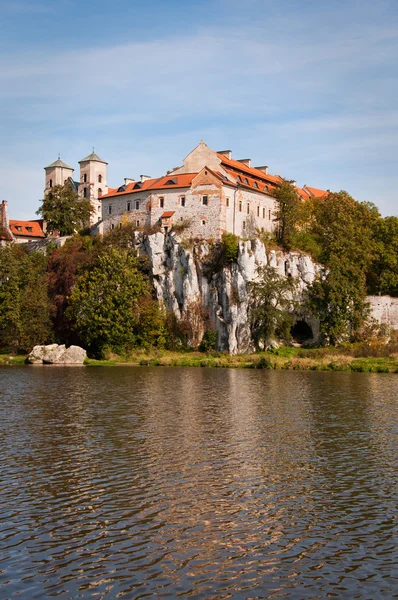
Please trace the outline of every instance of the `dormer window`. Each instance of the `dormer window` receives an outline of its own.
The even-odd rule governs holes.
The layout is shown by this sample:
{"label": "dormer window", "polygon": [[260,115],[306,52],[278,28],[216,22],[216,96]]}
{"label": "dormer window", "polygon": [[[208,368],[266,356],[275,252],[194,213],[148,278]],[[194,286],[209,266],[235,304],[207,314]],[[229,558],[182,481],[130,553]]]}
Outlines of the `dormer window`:
{"label": "dormer window", "polygon": [[117,191],[118,192],[124,192],[126,190],[126,186],[124,185],[122,186],[120,186]]}
{"label": "dormer window", "polygon": [[27,226],[26,229],[28,232],[32,232],[33,230],[34,229],[30,226]]}
{"label": "dormer window", "polygon": [[87,174],[84,174],[83,178],[83,182],[86,183],[87,183]]}
{"label": "dormer window", "polygon": [[166,183],[166,185],[175,185],[177,183],[177,179],[175,178],[173,179],[169,179]]}
{"label": "dormer window", "polygon": [[17,231],[22,232],[22,227],[20,226],[16,226]]}
{"label": "dormer window", "polygon": [[248,185],[248,179],[246,178],[244,178],[243,183],[244,183]]}
{"label": "dormer window", "polygon": [[102,183],[102,176],[100,173],[98,176],[98,183]]}
{"label": "dormer window", "polygon": [[142,187],[142,183],[141,182],[137,182],[134,186],[133,189],[140,189]]}
{"label": "dormer window", "polygon": [[258,188],[259,187],[257,182],[255,180],[253,183],[253,187]]}

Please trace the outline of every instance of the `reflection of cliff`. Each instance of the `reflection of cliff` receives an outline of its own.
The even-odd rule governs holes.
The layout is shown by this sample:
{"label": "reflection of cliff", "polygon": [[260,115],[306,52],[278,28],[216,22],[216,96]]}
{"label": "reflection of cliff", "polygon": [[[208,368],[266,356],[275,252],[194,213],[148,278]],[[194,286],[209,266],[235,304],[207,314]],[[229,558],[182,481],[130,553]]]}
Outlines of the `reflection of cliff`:
{"label": "reflection of cliff", "polygon": [[[305,288],[313,282],[320,269],[319,265],[315,264],[308,255],[296,252],[285,253],[273,250],[267,252],[263,243],[258,240],[240,241],[238,258],[236,262],[209,277],[204,273],[203,265],[209,253],[209,244],[204,241],[196,243],[189,249],[179,243],[175,237],[159,233],[143,237],[141,249],[150,260],[155,289],[159,300],[179,318],[184,316],[191,305],[200,304],[218,331],[219,349],[228,351],[233,354],[248,351],[253,347],[248,319],[248,283],[256,277],[257,268],[268,265],[275,268],[278,274],[284,277],[295,277],[298,283],[297,299],[301,300]],[[314,340],[318,338],[318,324],[306,315],[300,315],[309,322]]]}

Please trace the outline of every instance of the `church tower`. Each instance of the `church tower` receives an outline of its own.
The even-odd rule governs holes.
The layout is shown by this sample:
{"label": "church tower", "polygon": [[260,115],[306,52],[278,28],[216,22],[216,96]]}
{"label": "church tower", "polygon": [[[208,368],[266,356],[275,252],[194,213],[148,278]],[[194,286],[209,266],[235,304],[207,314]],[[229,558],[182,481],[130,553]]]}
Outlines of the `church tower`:
{"label": "church tower", "polygon": [[90,200],[93,210],[90,220],[90,225],[93,225],[102,219],[102,204],[101,199],[102,195],[106,194],[108,190],[107,181],[107,162],[103,160],[95,153],[93,147],[93,152],[83,159],[79,161],[80,169],[80,179],[78,189],[79,197]]}
{"label": "church tower", "polygon": [[48,193],[49,190],[56,185],[63,185],[68,179],[73,177],[73,173],[74,169],[70,167],[60,159],[59,155],[57,160],[45,168],[45,187],[44,194]]}

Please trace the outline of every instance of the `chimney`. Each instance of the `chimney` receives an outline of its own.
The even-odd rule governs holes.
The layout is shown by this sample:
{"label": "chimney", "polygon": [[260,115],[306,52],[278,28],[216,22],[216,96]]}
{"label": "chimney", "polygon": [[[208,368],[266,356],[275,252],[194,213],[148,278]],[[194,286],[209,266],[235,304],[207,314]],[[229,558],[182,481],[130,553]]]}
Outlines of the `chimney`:
{"label": "chimney", "polygon": [[256,168],[256,169],[261,171],[265,174],[268,174],[268,166],[258,166],[254,168]]}
{"label": "chimney", "polygon": [[222,155],[226,157],[227,159],[231,160],[232,158],[232,151],[230,150],[221,150],[223,151],[218,151],[217,153]]}
{"label": "chimney", "polygon": [[124,178],[124,185],[128,186],[127,185],[134,182],[134,180],[130,178]]}
{"label": "chimney", "polygon": [[144,182],[151,179],[151,176],[145,175],[140,175],[141,181],[142,182]]}
{"label": "chimney", "polygon": [[240,162],[246,166],[250,168],[251,166],[251,159],[238,159],[238,162]]}
{"label": "chimney", "polygon": [[3,200],[0,206],[0,225],[3,229],[8,230],[8,202],[5,200]]}
{"label": "chimney", "polygon": [[294,180],[292,180],[291,183],[292,186],[296,187],[297,182]]}

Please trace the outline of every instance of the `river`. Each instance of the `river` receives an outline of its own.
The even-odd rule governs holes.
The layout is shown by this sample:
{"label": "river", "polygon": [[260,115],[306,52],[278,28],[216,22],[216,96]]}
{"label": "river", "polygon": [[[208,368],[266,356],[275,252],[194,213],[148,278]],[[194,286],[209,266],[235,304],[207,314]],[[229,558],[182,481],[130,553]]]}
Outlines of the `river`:
{"label": "river", "polygon": [[291,372],[221,369],[115,367],[111,368],[0,367],[0,599],[156,598],[313,599],[334,598],[370,600],[398,598],[397,516],[397,428],[398,376],[385,374]]}

